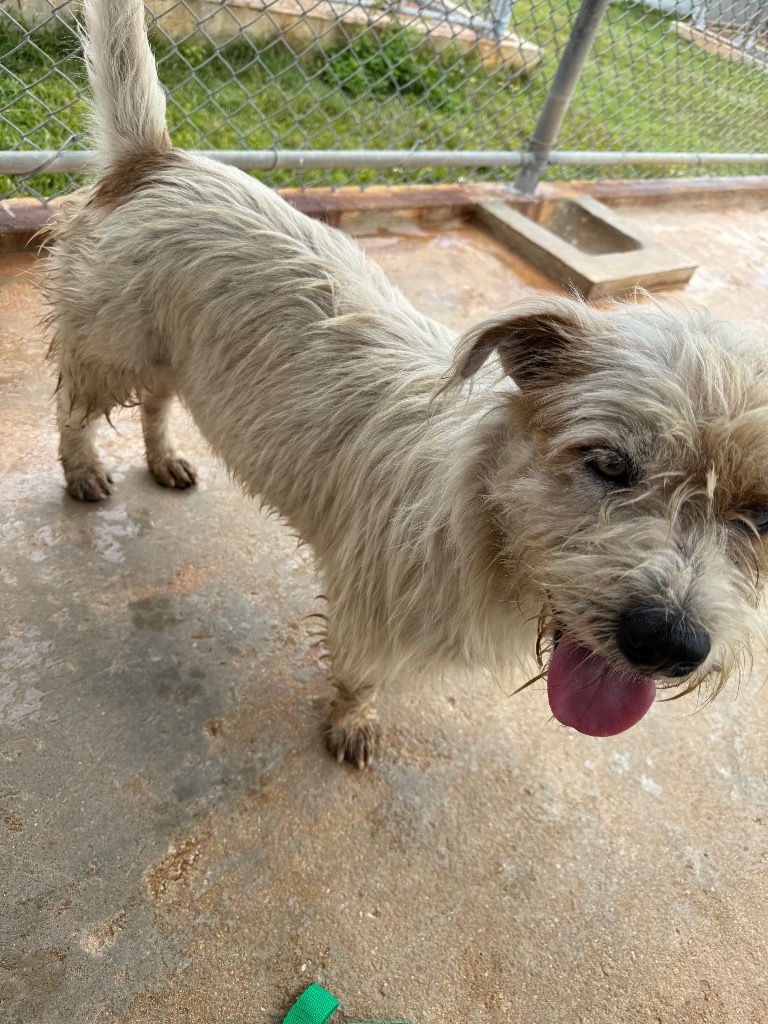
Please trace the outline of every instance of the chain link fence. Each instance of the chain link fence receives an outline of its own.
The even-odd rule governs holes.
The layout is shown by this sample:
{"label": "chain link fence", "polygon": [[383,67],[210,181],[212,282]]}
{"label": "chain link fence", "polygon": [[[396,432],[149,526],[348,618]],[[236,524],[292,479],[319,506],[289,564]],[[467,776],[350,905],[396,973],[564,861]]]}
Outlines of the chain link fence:
{"label": "chain link fence", "polygon": [[[184,148],[224,150],[223,158],[259,172],[272,185],[327,185],[515,179],[579,9],[577,0],[152,0],[146,4],[161,79],[167,89],[169,125],[174,143]],[[666,176],[700,173],[766,173],[768,142],[768,5],[762,0],[620,0],[608,6],[564,120],[547,177]],[[75,20],[77,4],[40,0],[0,0],[0,195],[48,198],[69,190],[82,168],[87,124],[86,84]]]}

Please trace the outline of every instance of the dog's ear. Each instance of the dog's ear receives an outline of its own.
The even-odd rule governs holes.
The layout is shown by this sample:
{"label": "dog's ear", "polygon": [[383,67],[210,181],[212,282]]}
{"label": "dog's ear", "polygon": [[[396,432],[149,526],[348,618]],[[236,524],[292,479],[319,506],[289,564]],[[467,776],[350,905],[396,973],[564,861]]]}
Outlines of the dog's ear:
{"label": "dog's ear", "polygon": [[505,371],[521,389],[552,385],[584,372],[584,341],[588,328],[588,306],[571,300],[548,300],[546,306],[540,303],[536,309],[529,308],[516,314],[508,313],[484,322],[468,331],[459,342],[454,375],[464,381],[476,373],[494,351],[498,352],[499,359]]}

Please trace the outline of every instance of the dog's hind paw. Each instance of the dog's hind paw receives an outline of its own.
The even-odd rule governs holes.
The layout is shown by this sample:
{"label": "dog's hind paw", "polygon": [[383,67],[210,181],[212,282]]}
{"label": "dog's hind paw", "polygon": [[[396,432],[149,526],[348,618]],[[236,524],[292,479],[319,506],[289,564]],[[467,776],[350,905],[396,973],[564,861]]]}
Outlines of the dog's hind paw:
{"label": "dog's hind paw", "polygon": [[359,769],[369,767],[373,760],[379,745],[381,732],[378,720],[374,714],[370,717],[349,727],[331,723],[326,734],[326,743],[329,751],[336,759],[341,765],[345,760]]}
{"label": "dog's hind paw", "polygon": [[196,470],[186,459],[175,457],[165,457],[149,463],[150,470],[157,482],[166,487],[172,488],[185,489],[196,485],[198,478]]}
{"label": "dog's hind paw", "polygon": [[113,482],[112,478],[102,466],[91,466],[80,469],[66,472],[67,491],[75,499],[94,502],[107,499],[111,494]]}

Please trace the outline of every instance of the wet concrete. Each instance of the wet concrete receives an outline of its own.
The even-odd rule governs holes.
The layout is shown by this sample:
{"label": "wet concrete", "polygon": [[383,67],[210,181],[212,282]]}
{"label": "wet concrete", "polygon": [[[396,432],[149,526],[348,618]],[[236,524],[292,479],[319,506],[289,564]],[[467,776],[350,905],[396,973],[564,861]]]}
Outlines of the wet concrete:
{"label": "wet concrete", "polygon": [[[59,472],[34,261],[19,257],[3,264],[0,279],[0,839],[0,1018],[10,1024],[272,1024],[310,980],[318,980],[342,999],[342,1020],[408,1020],[425,1024],[763,1023],[768,1017],[768,768],[765,749],[768,698],[760,673],[699,710],[694,699],[657,705],[637,728],[612,740],[587,740],[553,724],[540,685],[512,699],[480,681],[391,695],[383,701],[387,745],[376,766],[364,774],[336,766],[324,752],[320,733],[330,698],[308,615],[322,607],[309,553],[235,490],[181,411],[176,418],[183,449],[202,469],[196,494],[159,489],[143,469],[137,418],[125,412],[101,440],[118,485],[113,499],[98,508],[67,499]],[[422,309],[461,327],[551,285],[473,228],[364,237],[360,241]],[[759,333],[768,330],[768,214],[755,210],[632,212],[703,263],[683,299],[706,302]]]}

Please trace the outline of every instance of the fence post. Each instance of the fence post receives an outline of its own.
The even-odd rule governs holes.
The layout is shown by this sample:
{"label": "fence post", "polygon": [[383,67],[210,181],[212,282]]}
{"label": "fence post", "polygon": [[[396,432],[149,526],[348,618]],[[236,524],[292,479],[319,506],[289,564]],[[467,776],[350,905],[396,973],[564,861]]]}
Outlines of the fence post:
{"label": "fence post", "polygon": [[527,148],[528,157],[515,182],[515,190],[524,195],[533,195],[548,162],[549,155],[554,146],[563,120],[569,106],[583,67],[603,16],[612,0],[583,0],[548,93],[532,137]]}

